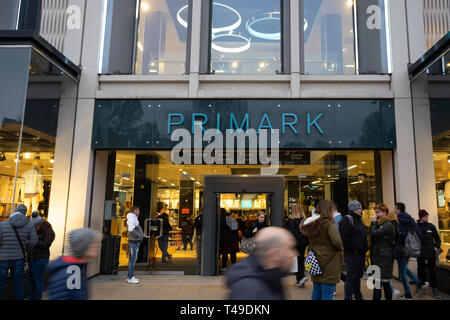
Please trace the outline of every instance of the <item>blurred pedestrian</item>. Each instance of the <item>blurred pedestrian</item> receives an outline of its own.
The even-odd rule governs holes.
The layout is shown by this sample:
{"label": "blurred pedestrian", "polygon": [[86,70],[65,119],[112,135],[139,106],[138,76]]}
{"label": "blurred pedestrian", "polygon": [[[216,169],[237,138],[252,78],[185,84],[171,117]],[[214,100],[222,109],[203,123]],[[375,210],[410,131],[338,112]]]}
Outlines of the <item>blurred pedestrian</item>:
{"label": "blurred pedestrian", "polygon": [[289,231],[293,234],[295,238],[297,243],[296,249],[300,255],[297,256],[298,270],[296,274],[296,282],[295,286],[299,287],[303,287],[308,278],[306,277],[305,272],[304,264],[306,247],[307,247],[309,243],[308,239],[300,230],[300,226],[302,221],[307,218],[306,213],[304,207],[298,204],[294,204],[291,209],[292,211],[291,218],[289,221]]}
{"label": "blurred pedestrian", "polygon": [[89,294],[87,278],[87,269],[88,261],[99,256],[101,246],[102,234],[90,228],[81,228],[71,231],[68,235],[68,243],[70,251],[70,256],[62,256],[50,263],[47,269],[48,278],[47,291],[48,300],[87,300]]}
{"label": "blurred pedestrian", "polygon": [[[409,232],[415,232],[420,239],[422,238],[422,234],[421,230],[414,220],[406,211],[406,207],[404,203],[399,202],[395,204],[395,211],[399,223],[397,229],[399,233],[399,241],[404,248],[405,244],[406,238]],[[416,289],[415,293],[419,293],[421,288],[423,284],[413,272],[407,268],[410,257],[405,254],[404,249],[400,256],[397,256],[396,258],[398,262],[398,272],[401,278],[404,288],[405,293],[402,297],[409,300],[413,299],[410,288],[408,276],[413,280],[416,285]]]}
{"label": "blurred pedestrian", "polygon": [[434,297],[438,299],[442,298],[439,293],[437,286],[436,275],[436,260],[437,254],[440,250],[441,245],[441,241],[438,232],[436,228],[433,224],[428,222],[429,215],[427,211],[423,209],[419,211],[419,219],[417,222],[421,230],[422,234],[422,248],[420,257],[417,258],[418,266],[418,276],[421,282],[424,283],[426,282],[426,268],[428,269],[430,277],[430,287],[432,288]]}
{"label": "blurred pedestrian", "polygon": [[292,264],[293,258],[297,255],[295,239],[290,232],[282,228],[274,227],[269,227],[263,229],[255,235],[255,253],[249,256],[229,269],[225,276],[227,285],[231,290],[229,300],[284,300],[285,296],[282,282],[282,278],[289,274]]}
{"label": "blurred pedestrian", "polygon": [[[394,261],[393,252],[396,234],[395,226],[397,219],[396,215],[393,213],[389,213],[389,208],[384,204],[377,204],[374,208],[376,214],[372,217],[372,221],[370,229],[371,233],[371,259],[372,265],[378,266],[380,268],[381,276],[380,283],[375,283],[376,286],[380,285],[384,290],[386,300],[392,300],[392,289],[390,284],[393,274],[393,265]],[[375,287],[373,293],[373,300],[381,300],[382,290]]]}
{"label": "blurred pedestrian", "polygon": [[15,212],[10,215],[9,219],[0,223],[0,301],[3,297],[3,290],[6,284],[8,277],[8,271],[10,271],[12,279],[16,300],[24,300],[24,288],[22,284],[25,261],[27,258],[27,264],[29,258],[26,253],[30,250],[37,244],[38,240],[37,234],[35,228],[26,215],[28,208],[24,205],[20,204],[16,208]]}
{"label": "blurred pedestrian", "polygon": [[55,238],[55,234],[50,223],[44,220],[40,217],[39,212],[36,211],[31,214],[31,222],[35,227],[37,233],[38,239],[36,246],[32,249],[31,260],[31,264],[28,276],[29,280],[28,283],[29,287],[28,292],[29,300],[42,300],[42,295],[44,287],[44,274],[49,262],[50,252],[50,248]]}
{"label": "blurred pedestrian", "polygon": [[239,227],[237,221],[232,217],[230,212],[227,212],[223,207],[220,210],[221,213],[220,218],[220,253],[222,256],[222,268],[226,269],[227,264],[228,260],[228,255],[230,255],[231,263],[235,264],[237,259],[236,254],[239,250],[239,240],[238,229]]}
{"label": "blurred pedestrian", "polygon": [[345,300],[352,300],[354,296],[356,300],[363,300],[362,294],[360,288],[361,286],[360,281],[364,272],[366,253],[368,249],[367,234],[367,230],[362,221],[362,206],[360,202],[356,201],[353,201],[348,204],[349,213],[343,217],[339,225],[339,232],[342,239],[344,250],[344,257],[346,268],[345,297]]}
{"label": "blurred pedestrian", "polygon": [[192,222],[188,216],[182,218],[181,226],[182,232],[182,238],[183,250],[186,251],[189,243],[191,250],[193,250],[193,244],[194,226]]}
{"label": "blurred pedestrian", "polygon": [[314,214],[302,222],[300,229],[309,239],[309,247],[313,252],[322,271],[321,275],[310,275],[314,285],[312,296],[312,300],[333,300],[333,295],[336,288],[336,284],[340,282],[342,255],[343,246],[342,241],[336,228],[332,217],[333,211],[333,207],[331,202],[327,200],[321,200],[317,206]]}
{"label": "blurred pedestrian", "polygon": [[128,241],[129,253],[129,258],[128,273],[127,282],[130,284],[139,284],[139,279],[135,278],[134,274],[135,264],[137,260],[140,245],[144,237],[143,231],[140,225],[138,218],[140,214],[140,209],[137,205],[131,208],[131,212],[127,214]]}

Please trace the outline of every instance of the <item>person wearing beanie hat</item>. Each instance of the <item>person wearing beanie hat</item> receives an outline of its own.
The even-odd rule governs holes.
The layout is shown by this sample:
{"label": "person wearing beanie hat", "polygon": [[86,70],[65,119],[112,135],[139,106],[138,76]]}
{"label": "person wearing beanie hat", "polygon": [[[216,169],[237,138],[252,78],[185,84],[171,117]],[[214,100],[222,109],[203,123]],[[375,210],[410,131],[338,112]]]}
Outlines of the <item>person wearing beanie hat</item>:
{"label": "person wearing beanie hat", "polygon": [[348,205],[348,214],[344,216],[339,224],[339,232],[343,243],[344,251],[344,257],[346,268],[345,295],[345,300],[352,300],[354,296],[355,300],[362,300],[361,286],[360,282],[364,272],[365,258],[368,247],[367,237],[368,231],[362,220],[362,206],[360,202],[355,200],[350,202]]}
{"label": "person wearing beanie hat", "polygon": [[440,252],[441,242],[438,232],[435,226],[428,222],[429,215],[427,211],[422,208],[419,212],[419,220],[417,221],[422,233],[422,238],[421,242],[422,244],[420,257],[417,258],[418,268],[418,276],[421,282],[425,284],[426,278],[426,267],[429,271],[430,277],[430,287],[432,288],[434,297],[440,299],[441,297],[437,288],[436,273],[436,260],[437,256]]}
{"label": "person wearing beanie hat", "polygon": [[19,300],[24,300],[24,289],[22,281],[25,262],[25,250],[28,248],[32,248],[38,243],[38,238],[34,227],[25,215],[27,211],[27,207],[23,205],[18,205],[15,212],[10,215],[9,219],[0,223],[0,301],[3,297],[3,288],[5,287],[8,277],[8,271],[10,271],[16,299]]}
{"label": "person wearing beanie hat", "polygon": [[29,281],[29,291],[28,289],[29,300],[42,300],[42,294],[44,287],[44,274],[49,262],[50,252],[50,248],[55,238],[55,234],[50,223],[41,218],[38,211],[32,213],[30,221],[35,227],[38,237],[38,244],[33,248],[31,256],[31,268],[28,275]]}
{"label": "person wearing beanie hat", "polygon": [[80,228],[71,231],[68,235],[68,241],[70,256],[63,256],[54,261],[48,266],[47,271],[49,278],[47,288],[48,296],[49,300],[88,300],[87,267],[88,261],[98,256],[100,252],[102,235],[98,232],[89,228]]}

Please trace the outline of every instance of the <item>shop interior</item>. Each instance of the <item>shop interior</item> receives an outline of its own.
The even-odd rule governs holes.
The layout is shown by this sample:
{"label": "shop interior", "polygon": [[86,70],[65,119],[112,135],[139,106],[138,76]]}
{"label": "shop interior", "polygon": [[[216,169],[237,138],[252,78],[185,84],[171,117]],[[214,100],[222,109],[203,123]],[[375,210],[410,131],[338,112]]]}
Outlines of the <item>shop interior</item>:
{"label": "shop interior", "polygon": [[[112,217],[111,226],[111,234],[121,236],[120,245],[119,265],[126,269],[128,262],[128,247],[126,217],[135,201],[136,159],[143,155],[152,159],[145,165],[146,179],[152,185],[152,191],[145,196],[153,202],[163,202],[168,205],[169,217],[172,228],[168,252],[173,255],[172,263],[161,264],[162,253],[154,239],[148,247],[149,253],[146,259],[137,262],[137,266],[151,267],[155,270],[170,270],[198,274],[199,266],[197,259],[196,240],[184,250],[182,221],[188,219],[192,225],[203,210],[204,175],[240,175],[244,177],[259,173],[261,166],[257,165],[173,165],[168,151],[117,151],[115,157],[114,196],[116,212]],[[285,176],[285,206],[286,218],[290,215],[291,204],[297,203],[305,205],[310,213],[321,198],[335,201],[337,197],[345,197],[340,201],[347,202],[356,199],[363,203],[365,224],[370,225],[370,217],[373,213],[372,209],[379,196],[380,189],[375,170],[375,151],[306,151],[308,157],[304,162],[292,161],[280,155],[281,161],[279,173]],[[265,195],[231,194],[222,194],[220,200],[220,206],[231,212],[236,217],[248,222],[252,220],[259,211],[264,211],[267,204]],[[157,216],[153,206],[147,216]],[[192,239],[196,239],[196,231],[193,227]],[[239,253],[238,259],[242,258],[245,254]],[[338,190],[345,190],[341,196]]]}

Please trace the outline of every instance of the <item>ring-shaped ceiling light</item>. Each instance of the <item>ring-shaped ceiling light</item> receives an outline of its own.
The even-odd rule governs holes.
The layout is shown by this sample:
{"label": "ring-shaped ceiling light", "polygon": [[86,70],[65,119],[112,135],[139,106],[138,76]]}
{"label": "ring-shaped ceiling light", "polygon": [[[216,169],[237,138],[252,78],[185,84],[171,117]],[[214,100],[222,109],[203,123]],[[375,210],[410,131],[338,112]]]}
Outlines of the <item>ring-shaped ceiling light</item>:
{"label": "ring-shaped ceiling light", "polygon": [[[241,35],[234,34],[230,33],[226,33],[218,35],[213,35],[212,38],[211,46],[214,50],[225,53],[240,53],[245,51],[249,49],[251,45],[251,39],[245,37]],[[213,42],[218,38],[222,38],[226,37],[232,37],[244,40],[246,44],[240,47],[232,47],[234,48],[220,46]]]}
{"label": "ring-shaped ceiling light", "polygon": [[273,20],[277,21],[281,21],[280,12],[270,12],[264,14],[260,17],[258,18],[254,18],[250,19],[247,23],[247,29],[248,31],[251,35],[261,39],[270,40],[280,40],[281,38],[281,32],[271,33],[265,33],[257,31],[254,29],[254,25],[261,22],[273,21]]}
{"label": "ring-shaped ceiling light", "polygon": [[189,27],[188,26],[188,22],[181,17],[181,12],[188,8],[188,5],[186,5],[179,9],[179,11],[177,13],[176,17],[178,22],[185,28]]}
{"label": "ring-shaped ceiling light", "polygon": [[[225,32],[232,31],[236,29],[240,26],[242,22],[242,18],[238,11],[231,7],[227,5],[220,3],[218,3],[214,2],[213,5],[224,7],[234,13],[237,17],[237,21],[230,25],[222,27],[216,28],[212,28],[212,34],[223,32]],[[186,28],[188,27],[188,22],[181,17],[181,12],[188,8],[188,5],[184,5],[177,13],[177,20],[180,24],[181,25]]]}

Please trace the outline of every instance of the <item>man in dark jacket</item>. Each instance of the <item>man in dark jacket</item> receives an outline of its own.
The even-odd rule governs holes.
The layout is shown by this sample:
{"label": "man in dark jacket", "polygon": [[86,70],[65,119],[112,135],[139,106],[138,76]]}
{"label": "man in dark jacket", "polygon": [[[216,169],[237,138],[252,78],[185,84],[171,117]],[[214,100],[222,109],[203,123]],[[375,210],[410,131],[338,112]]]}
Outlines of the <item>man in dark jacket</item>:
{"label": "man in dark jacket", "polygon": [[28,292],[29,300],[42,300],[42,294],[44,287],[44,274],[49,262],[50,252],[50,248],[55,238],[55,234],[50,223],[44,220],[39,216],[39,212],[36,211],[32,213],[31,223],[35,226],[38,237],[38,244],[33,248],[31,256],[31,266],[29,274],[29,288]]}
{"label": "man in dark jacket", "polygon": [[295,248],[296,246],[296,241],[289,231],[276,227],[268,227],[257,233],[255,237],[255,254],[232,266],[226,273],[226,282],[231,291],[229,298],[231,300],[285,300],[282,278],[288,274],[291,268],[293,259],[298,253]]}
{"label": "man in dark jacket", "polygon": [[100,252],[102,235],[93,229],[85,228],[80,228],[70,232],[68,236],[68,240],[70,248],[70,256],[63,256],[54,261],[48,266],[47,271],[49,278],[47,289],[49,300],[88,300],[87,265],[88,261],[98,256]]}
{"label": "man in dark jacket", "polygon": [[346,266],[345,296],[345,300],[352,300],[354,295],[355,300],[361,300],[363,299],[360,288],[360,281],[364,273],[365,257],[368,249],[367,236],[367,229],[364,225],[361,218],[362,210],[361,202],[353,201],[348,204],[349,213],[343,217],[339,225],[339,232],[343,243],[344,251],[344,258]]}
{"label": "man in dark jacket", "polygon": [[[420,229],[414,220],[409,214],[405,212],[406,208],[404,203],[399,202],[395,204],[395,213],[397,214],[398,222],[399,222],[398,227],[399,237],[400,243],[404,244],[407,236],[408,232],[415,232],[422,239],[422,233]],[[409,284],[409,277],[413,280],[417,287],[415,293],[419,293],[421,288],[423,284],[416,276],[412,271],[407,268],[409,257],[403,256],[397,260],[398,262],[398,272],[402,280],[405,292],[404,298],[411,300],[412,296]]]}
{"label": "man in dark jacket", "polygon": [[421,230],[422,234],[422,243],[421,256],[417,259],[418,263],[418,276],[422,283],[425,283],[426,279],[426,273],[425,268],[428,268],[430,276],[430,286],[433,290],[434,297],[441,300],[441,297],[437,288],[436,273],[436,253],[440,250],[441,242],[438,232],[435,226],[427,221],[429,216],[427,211],[423,209],[419,211],[419,219],[417,222]]}
{"label": "man in dark jacket", "polygon": [[7,221],[0,223],[0,300],[3,296],[3,292],[8,276],[8,271],[10,269],[15,293],[15,298],[18,300],[24,300],[24,290],[22,280],[24,265],[24,254],[23,252],[34,247],[38,240],[35,228],[30,222],[29,218],[25,216],[27,212],[27,207],[21,204],[17,206],[16,211],[11,215]]}

